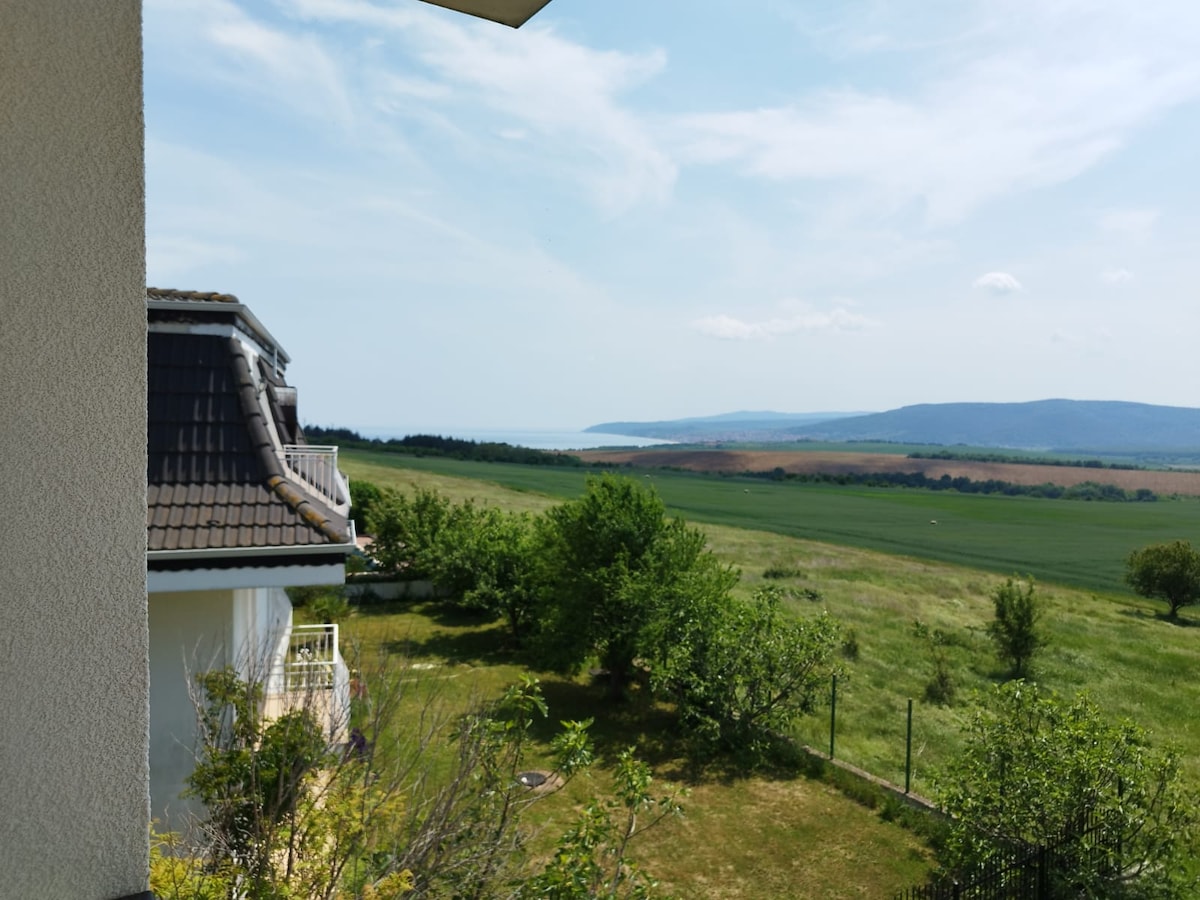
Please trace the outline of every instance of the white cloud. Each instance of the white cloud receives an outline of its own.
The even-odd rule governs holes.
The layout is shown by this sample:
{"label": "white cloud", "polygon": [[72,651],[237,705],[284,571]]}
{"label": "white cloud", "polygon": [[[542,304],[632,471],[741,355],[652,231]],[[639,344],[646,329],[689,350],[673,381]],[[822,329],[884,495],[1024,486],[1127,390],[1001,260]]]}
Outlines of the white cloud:
{"label": "white cloud", "polygon": [[347,129],[353,125],[355,115],[347,77],[335,55],[314,34],[294,34],[253,17],[228,0],[147,0],[147,52],[173,53],[189,60],[188,70],[197,77],[211,79],[263,97],[327,124],[332,120]]}
{"label": "white cloud", "polygon": [[[792,101],[763,108],[687,115],[676,120],[681,151],[690,163],[735,165],[746,175],[777,181],[838,181],[859,192],[858,215],[875,218],[917,204],[930,226],[958,222],[984,204],[1004,194],[1061,183],[1079,175],[1123,146],[1134,132],[1164,112],[1200,97],[1200,62],[1183,32],[1200,26],[1200,13],[1180,5],[1175,15],[1145,16],[1122,3],[1080,5],[1069,0],[1049,0],[1024,9],[1021,18],[997,3],[979,3],[978,22],[945,47],[916,50],[904,80],[917,80],[917,88],[906,92],[847,84],[812,91]],[[864,45],[883,47],[874,21],[843,30],[872,38]]]}
{"label": "white cloud", "polygon": [[1101,279],[1107,284],[1116,285],[1125,283],[1133,279],[1133,273],[1127,269],[1121,268],[1112,268],[1102,271],[1100,274]]}
{"label": "white cloud", "polygon": [[1004,272],[989,272],[976,279],[973,283],[974,288],[985,290],[994,294],[1005,294],[1021,292],[1024,288],[1020,281],[1011,274]]}
{"label": "white cloud", "polygon": [[[692,327],[703,335],[726,340],[766,340],[797,333],[858,331],[879,324],[867,317],[839,307],[825,312],[805,310],[786,316],[757,321],[745,321],[723,314],[702,318],[693,322]],[[794,302],[784,306],[798,306]]]}
{"label": "white cloud", "polygon": [[[621,104],[620,95],[658,75],[666,65],[666,55],[658,49],[640,53],[595,50],[533,24],[516,33],[465,18],[451,17],[415,5],[393,8],[361,0],[290,0],[286,6],[300,21],[362,26],[376,32],[381,30],[404,43],[408,63],[414,56],[428,71],[420,93],[408,92],[410,101],[441,99],[430,93],[430,85],[443,85],[453,103],[487,110],[503,120],[497,131],[526,131],[538,138],[540,154],[551,157],[560,171],[584,183],[597,204],[612,212],[621,212],[644,200],[661,200],[668,195],[677,175],[676,165],[658,145],[640,119]],[[393,64],[380,57],[374,64],[386,67]]]}

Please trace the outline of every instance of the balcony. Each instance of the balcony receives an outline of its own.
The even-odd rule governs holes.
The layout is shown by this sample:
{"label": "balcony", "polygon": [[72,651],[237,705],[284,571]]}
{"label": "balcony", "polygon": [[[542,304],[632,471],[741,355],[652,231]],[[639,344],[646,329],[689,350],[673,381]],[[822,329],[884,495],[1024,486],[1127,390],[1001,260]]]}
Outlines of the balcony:
{"label": "balcony", "polygon": [[300,487],[340,515],[348,516],[350,507],[350,497],[347,481],[338,469],[337,462],[338,447],[334,446],[306,445],[284,444],[280,451],[280,458],[285,468],[294,476],[293,481]]}
{"label": "balcony", "polygon": [[338,624],[294,625],[287,637],[287,645],[271,679],[264,714],[271,719],[295,709],[309,709],[317,718],[332,743],[343,743],[347,738],[350,706],[349,673],[340,652]]}

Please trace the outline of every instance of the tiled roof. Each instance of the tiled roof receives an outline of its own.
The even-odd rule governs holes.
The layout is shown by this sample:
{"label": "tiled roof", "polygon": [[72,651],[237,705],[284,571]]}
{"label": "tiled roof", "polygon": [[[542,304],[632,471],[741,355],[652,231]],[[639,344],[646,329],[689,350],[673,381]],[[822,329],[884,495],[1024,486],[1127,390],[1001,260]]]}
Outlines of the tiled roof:
{"label": "tiled roof", "polygon": [[151,329],[148,340],[148,483],[147,508],[148,550],[239,549],[334,545],[349,542],[346,520],[312,498],[290,480],[279,459],[257,395],[258,388],[250,370],[251,360],[236,338],[208,334],[159,332]]}
{"label": "tiled roof", "polygon": [[184,291],[174,289],[148,287],[146,292],[148,300],[175,301],[202,301],[232,303],[240,303],[235,295],[212,292]]}

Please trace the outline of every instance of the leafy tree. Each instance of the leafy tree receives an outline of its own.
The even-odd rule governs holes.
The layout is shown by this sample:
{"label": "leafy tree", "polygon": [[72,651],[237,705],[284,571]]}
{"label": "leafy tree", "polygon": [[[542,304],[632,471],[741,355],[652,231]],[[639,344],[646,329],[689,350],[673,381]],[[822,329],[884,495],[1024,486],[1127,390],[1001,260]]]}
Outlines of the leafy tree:
{"label": "leafy tree", "polygon": [[[679,810],[672,798],[651,799],[648,768],[624,754],[616,774],[616,798],[597,798],[561,838],[555,861],[543,867],[524,851],[530,831],[523,812],[561,788],[593,762],[586,722],[566,722],[538,761],[549,766],[547,789],[532,791],[517,777],[530,767],[531,726],[548,712],[535,678],[526,678],[494,702],[479,704],[458,719],[452,733],[454,752],[448,756],[435,743],[451,723],[428,699],[415,713],[396,691],[411,689],[411,679],[377,678],[358,704],[355,722],[375,739],[352,742],[347,750],[329,744],[312,713],[312,697],[273,721],[259,715],[263,689],[227,668],[200,676],[202,748],[189,784],[209,812],[200,835],[162,835],[155,839],[150,883],[163,900],[328,900],[344,896],[380,900],[408,895],[471,898],[592,896],[568,892],[560,876],[597,870],[611,891],[596,896],[625,896],[635,886],[646,897],[653,880],[637,875],[626,849],[640,814],[652,821]],[[623,808],[628,816],[623,824],[613,814]]]}
{"label": "leafy tree", "polygon": [[403,575],[415,579],[426,578],[430,576],[431,559],[439,534],[451,516],[451,502],[435,490],[417,489],[411,497],[392,489],[384,489],[382,498],[373,504],[368,519],[369,528],[374,537],[370,552],[379,568],[384,572]]}
{"label": "leafy tree", "polygon": [[1127,560],[1126,581],[1140,596],[1164,600],[1169,604],[1171,618],[1177,618],[1179,609],[1197,603],[1200,599],[1200,554],[1186,541],[1178,540],[1173,542],[1150,545],[1132,552]]}
{"label": "leafy tree", "polygon": [[504,512],[492,507],[477,507],[469,502],[452,510],[434,545],[429,564],[432,582],[461,606],[504,618],[514,639],[519,643],[528,629],[537,592],[539,566],[536,556],[534,521],[528,514]]}
{"label": "leafy tree", "polygon": [[358,533],[366,534],[369,530],[368,521],[374,505],[383,499],[383,491],[372,482],[356,479],[349,484],[351,506],[350,513]]}
{"label": "leafy tree", "polygon": [[1195,833],[1196,799],[1181,783],[1179,757],[1174,749],[1152,749],[1147,733],[1129,721],[1111,724],[1084,694],[1068,702],[1022,681],[1012,681],[990,691],[965,729],[963,750],[938,780],[937,793],[950,821],[942,862],[962,877],[1015,848],[1057,845],[1056,856],[1061,857],[1055,896],[1184,898],[1194,896],[1195,884],[1184,875]]}
{"label": "leafy tree", "polygon": [[542,569],[536,656],[543,664],[574,671],[593,653],[608,672],[611,697],[622,698],[635,667],[635,659],[654,655],[650,639],[664,610],[679,603],[680,595],[711,584],[730,585],[736,577],[706,550],[704,535],[679,519],[667,520],[663,503],[654,491],[629,478],[606,475],[588,478],[584,496],[550,509],[541,521],[538,538]]}
{"label": "leafy tree", "polygon": [[1045,645],[1045,639],[1039,632],[1037,627],[1043,611],[1031,577],[1022,583],[1010,577],[993,591],[994,619],[988,623],[987,632],[995,644],[998,657],[1009,666],[1014,677],[1023,677],[1035,652]]}
{"label": "leafy tree", "polygon": [[813,711],[823,699],[832,674],[840,672],[841,628],[825,612],[810,618],[793,618],[781,607],[785,592],[775,586],[759,588],[748,602],[733,598],[724,590],[694,591],[672,610],[659,643],[661,654],[653,665],[652,685],[675,702],[685,729],[701,746],[716,750],[733,750],[757,757],[765,753],[799,716]]}

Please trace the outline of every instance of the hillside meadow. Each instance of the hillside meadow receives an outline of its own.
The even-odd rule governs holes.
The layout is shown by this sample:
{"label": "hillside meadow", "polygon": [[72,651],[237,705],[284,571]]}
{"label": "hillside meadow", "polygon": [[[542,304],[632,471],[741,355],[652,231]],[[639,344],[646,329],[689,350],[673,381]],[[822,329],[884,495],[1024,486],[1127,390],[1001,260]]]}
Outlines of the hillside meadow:
{"label": "hillside meadow", "polygon": [[[1200,500],[1177,500],[1146,503],[1106,503],[902,489],[777,482],[755,478],[621,467],[615,469],[646,480],[655,487],[673,513],[694,522],[767,532],[800,539],[954,564],[1001,574],[1029,573],[1040,581],[1108,593],[1127,593],[1122,582],[1125,559],[1133,549],[1153,542],[1200,537]],[[579,496],[589,470],[473,462],[345,451],[343,455],[349,473],[372,480],[397,478],[387,473],[399,465],[423,478],[481,480],[530,498],[510,498],[519,507]]]}
{"label": "hillside meadow", "polygon": [[[1005,677],[983,630],[992,613],[990,594],[1008,573],[1033,571],[1046,609],[1043,626],[1049,645],[1034,661],[1033,678],[1062,694],[1085,689],[1112,717],[1128,717],[1151,730],[1156,741],[1177,743],[1183,750],[1186,778],[1200,789],[1200,720],[1191,712],[1200,705],[1200,615],[1185,609],[1178,625],[1162,618],[1165,606],[1135,597],[1120,585],[1123,558],[1135,545],[1193,535],[1200,523],[1200,504],[1189,502],[1109,504],[785,484],[657,471],[649,478],[672,510],[703,529],[714,552],[743,573],[737,591],[746,594],[766,582],[795,589],[794,610],[801,616],[825,607],[841,621],[856,650],[838,687],[835,755],[894,783],[905,783],[905,708],[914,701],[912,790],[933,795],[938,767],[958,750],[960,728],[971,714],[972,692],[985,690]],[[894,828],[817,781],[760,778],[704,780],[694,786],[688,818],[647,839],[653,870],[684,896],[880,896],[920,876],[928,862],[914,836],[902,831],[879,832],[880,851],[897,866],[880,876],[875,889],[843,892],[798,890],[788,879],[787,866],[807,868],[803,854],[766,876],[777,886],[755,893],[745,872],[787,853],[816,814],[822,822],[859,822],[829,839],[855,848],[854,828],[867,835],[865,821]],[[433,487],[455,500],[471,499],[509,509],[538,511],[582,492],[585,472],[348,453],[342,463],[349,476],[399,488]],[[934,669],[928,646],[913,633],[918,620],[946,635],[948,664],[958,694],[954,703],[942,706],[924,699]],[[795,737],[827,751],[831,728],[828,709],[801,722]],[[475,674],[504,670],[512,661],[478,652]],[[563,692],[572,715],[592,715],[574,687]],[[839,849],[848,861],[831,885],[860,868],[850,849]],[[714,852],[710,840],[718,822],[729,829]],[[655,762],[674,772],[669,751]],[[783,810],[806,810],[797,819]],[[768,569],[783,578],[763,578]],[[703,851],[720,858],[703,861]]]}

